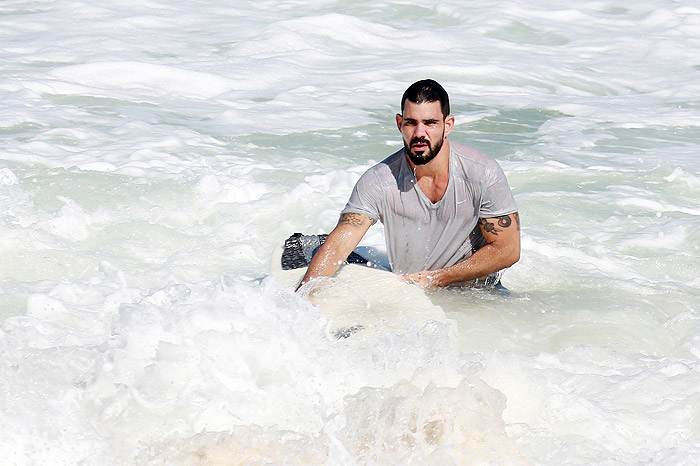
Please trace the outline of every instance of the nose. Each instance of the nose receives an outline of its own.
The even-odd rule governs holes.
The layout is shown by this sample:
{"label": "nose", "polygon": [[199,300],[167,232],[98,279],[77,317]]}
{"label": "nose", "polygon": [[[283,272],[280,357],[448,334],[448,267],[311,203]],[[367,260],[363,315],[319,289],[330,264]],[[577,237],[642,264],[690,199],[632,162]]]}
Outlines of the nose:
{"label": "nose", "polygon": [[428,132],[427,131],[427,125],[424,124],[420,122],[418,123],[417,123],[415,128],[414,137],[423,137],[427,136]]}

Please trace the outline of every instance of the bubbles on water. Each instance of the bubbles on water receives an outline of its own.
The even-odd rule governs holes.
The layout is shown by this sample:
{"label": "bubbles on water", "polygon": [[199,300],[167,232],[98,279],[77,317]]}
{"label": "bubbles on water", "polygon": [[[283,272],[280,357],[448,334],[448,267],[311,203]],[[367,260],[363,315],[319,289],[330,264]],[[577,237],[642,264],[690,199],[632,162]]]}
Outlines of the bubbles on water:
{"label": "bubbles on water", "polygon": [[[22,366],[23,383],[14,385],[15,410],[32,399],[20,394],[30,386],[39,386],[36,396],[60,392],[59,402],[47,405],[56,416],[55,429],[69,430],[100,445],[114,441],[145,462],[165,457],[184,464],[217,464],[235,451],[242,457],[261,458],[289,457],[298,460],[328,457],[383,465],[420,458],[453,458],[453,464],[465,464],[460,459],[517,459],[513,442],[506,436],[501,416],[503,396],[472,376],[451,348],[446,328],[407,321],[395,332],[374,333],[370,338],[362,331],[341,340],[326,335],[327,318],[307,302],[269,280],[254,284],[238,280],[215,283],[177,284],[147,292],[128,286],[119,270],[104,263],[109,279],[102,284],[59,286],[49,293],[30,296],[27,315],[7,319],[3,326],[3,345],[23,339],[23,352],[11,351],[3,361],[1,376],[6,378]],[[58,449],[68,458],[78,458],[79,441],[70,441]],[[76,416],[57,416],[70,398]],[[52,428],[46,427],[41,435],[54,435]],[[70,351],[57,351],[57,341]],[[67,363],[69,371],[58,370]]]}
{"label": "bubbles on water", "polygon": [[[624,6],[484,3],[469,8],[450,0],[435,5],[383,2],[249,2],[237,6],[178,1],[163,5],[126,0],[113,4],[83,4],[77,17],[70,2],[20,2],[3,5],[3,100],[0,200],[1,291],[0,384],[3,388],[0,448],[7,463],[117,464],[138,463],[212,464],[246,460],[301,464],[377,462],[463,464],[473,457],[502,464],[515,459],[512,442],[541,464],[633,462],[686,463],[698,456],[697,370],[700,348],[696,301],[699,283],[697,58],[695,6],[685,0],[663,8],[647,0]],[[467,292],[441,303],[459,323],[460,355],[451,347],[443,326],[402,325],[378,334],[363,330],[339,341],[327,316],[264,277],[270,253],[292,232],[328,233],[361,171],[401,145],[392,120],[405,84],[426,74],[441,80],[451,94],[459,123],[450,137],[472,143],[500,160],[512,182],[523,216],[523,260],[504,275],[509,297]],[[382,230],[375,225],[368,235],[372,244],[383,245]],[[373,307],[361,298],[362,312]]]}
{"label": "bubbles on water", "polygon": [[467,378],[454,387],[438,387],[431,384],[422,389],[406,382],[401,382],[389,388],[364,388],[354,395],[347,398],[347,406],[343,415],[344,424],[335,435],[343,444],[349,453],[362,464],[413,464],[418,461],[434,464],[474,465],[487,463],[508,464],[522,464],[516,452],[514,441],[507,436],[501,414],[505,406],[505,398],[478,379]]}

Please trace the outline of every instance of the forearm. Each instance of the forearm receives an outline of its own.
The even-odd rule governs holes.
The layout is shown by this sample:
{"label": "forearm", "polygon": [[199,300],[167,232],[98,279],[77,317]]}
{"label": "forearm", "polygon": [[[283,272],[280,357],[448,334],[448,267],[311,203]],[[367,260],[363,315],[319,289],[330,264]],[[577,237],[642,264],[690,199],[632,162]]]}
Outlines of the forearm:
{"label": "forearm", "polygon": [[360,214],[349,213],[342,215],[338,223],[332,232],[328,236],[326,240],[316,253],[313,258],[300,285],[319,277],[332,277],[358,244],[366,232],[373,222],[371,218]]}
{"label": "forearm", "polygon": [[484,277],[488,275],[511,266],[519,260],[520,254],[520,250],[519,245],[509,244],[500,246],[493,244],[487,244],[465,260],[461,261],[454,265],[433,271],[425,272],[428,276],[432,286],[440,287]]}
{"label": "forearm", "polygon": [[352,250],[352,247],[344,246],[343,242],[337,242],[337,239],[331,234],[315,254],[302,280],[302,284],[318,277],[333,277],[337,271]]}
{"label": "forearm", "polygon": [[402,280],[410,281],[427,288],[445,286],[484,277],[499,270],[509,267],[520,259],[520,224],[519,213],[515,213],[494,218],[480,219],[479,224],[487,244],[475,252],[469,257],[451,266],[439,269],[401,275]]}

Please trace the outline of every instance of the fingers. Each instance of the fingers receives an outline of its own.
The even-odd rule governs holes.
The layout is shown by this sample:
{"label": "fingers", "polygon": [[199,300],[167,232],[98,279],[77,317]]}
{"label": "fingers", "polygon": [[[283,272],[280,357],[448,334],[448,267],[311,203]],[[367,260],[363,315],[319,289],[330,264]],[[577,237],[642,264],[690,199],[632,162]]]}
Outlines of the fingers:
{"label": "fingers", "polygon": [[406,274],[401,274],[397,277],[402,281],[420,286],[420,287],[428,289],[436,287],[433,281],[434,277],[430,274],[426,272],[416,272],[418,273]]}

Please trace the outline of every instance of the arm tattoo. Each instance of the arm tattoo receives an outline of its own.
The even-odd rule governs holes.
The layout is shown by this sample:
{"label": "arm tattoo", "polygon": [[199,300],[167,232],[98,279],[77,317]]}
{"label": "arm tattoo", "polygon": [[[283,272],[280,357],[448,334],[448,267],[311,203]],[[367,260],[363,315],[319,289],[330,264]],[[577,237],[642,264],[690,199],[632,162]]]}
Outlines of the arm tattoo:
{"label": "arm tattoo", "polygon": [[512,222],[510,216],[506,215],[504,216],[497,217],[499,227],[506,228],[510,226]]}
{"label": "arm tattoo", "polygon": [[[357,227],[363,225],[368,217],[367,216],[355,213],[346,213],[341,215],[338,224],[345,224]],[[374,219],[370,219],[372,223],[374,223]]]}
{"label": "arm tattoo", "polygon": [[[491,234],[496,235],[504,229],[510,227],[512,223],[512,218],[508,215],[503,215],[495,218],[499,228],[492,222],[485,218],[480,218],[478,222],[479,226],[486,232]],[[512,214],[515,220],[518,231],[520,231],[520,220],[517,212]]]}
{"label": "arm tattoo", "polygon": [[479,226],[486,232],[494,235],[498,235],[498,232],[503,231],[497,228],[496,228],[495,224],[488,221],[488,219],[482,218],[480,218],[478,222]]}

